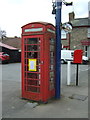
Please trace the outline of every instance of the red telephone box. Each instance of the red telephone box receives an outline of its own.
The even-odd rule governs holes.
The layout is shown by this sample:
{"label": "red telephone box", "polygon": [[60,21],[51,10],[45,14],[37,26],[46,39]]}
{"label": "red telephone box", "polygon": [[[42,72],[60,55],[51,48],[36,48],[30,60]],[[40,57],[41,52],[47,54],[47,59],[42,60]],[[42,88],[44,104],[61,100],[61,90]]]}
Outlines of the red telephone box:
{"label": "red telephone box", "polygon": [[47,102],[51,97],[55,96],[55,28],[52,24],[48,23],[40,22],[35,22],[27,24],[22,27],[22,98],[24,98],[37,101]]}

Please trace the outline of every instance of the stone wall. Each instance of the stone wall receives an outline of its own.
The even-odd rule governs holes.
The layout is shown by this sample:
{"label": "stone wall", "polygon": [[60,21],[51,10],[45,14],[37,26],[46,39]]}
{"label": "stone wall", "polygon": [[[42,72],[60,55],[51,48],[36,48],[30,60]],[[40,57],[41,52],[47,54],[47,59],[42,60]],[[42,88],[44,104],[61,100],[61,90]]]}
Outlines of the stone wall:
{"label": "stone wall", "polygon": [[70,36],[70,49],[83,49],[83,47],[81,43],[82,40],[87,40],[87,27],[79,27],[77,28],[73,28],[72,32]]}

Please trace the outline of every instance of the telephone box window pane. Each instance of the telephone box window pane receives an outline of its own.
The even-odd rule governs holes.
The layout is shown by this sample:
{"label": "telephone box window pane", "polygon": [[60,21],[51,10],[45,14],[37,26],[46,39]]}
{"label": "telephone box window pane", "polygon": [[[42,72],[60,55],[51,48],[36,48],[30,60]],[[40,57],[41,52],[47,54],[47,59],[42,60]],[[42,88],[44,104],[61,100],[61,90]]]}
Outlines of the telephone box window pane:
{"label": "telephone box window pane", "polygon": [[27,77],[29,78],[36,79],[40,79],[40,74],[36,73],[28,73]]}
{"label": "telephone box window pane", "polygon": [[54,64],[54,58],[51,58],[50,60],[50,64]]}
{"label": "telephone box window pane", "polygon": [[26,48],[26,44],[24,47],[24,51],[28,50]]}
{"label": "telephone box window pane", "polygon": [[50,70],[54,70],[54,65],[51,65],[50,68]]}
{"label": "telephone box window pane", "polygon": [[26,59],[27,55],[26,57],[26,51],[24,54]]}
{"label": "telephone box window pane", "polygon": [[41,70],[40,66],[37,66],[37,72],[41,72]]}
{"label": "telephone box window pane", "polygon": [[40,53],[38,52],[28,52],[27,54],[29,55],[26,57],[30,58],[34,58],[32,59],[36,58],[40,58]]}
{"label": "telephone box window pane", "polygon": [[50,51],[55,51],[55,46],[54,45],[50,45]]}
{"label": "telephone box window pane", "polygon": [[50,40],[50,44],[54,44],[55,43],[55,39],[51,38]]}
{"label": "telephone box window pane", "polygon": [[27,44],[38,44],[39,41],[38,38],[28,38],[27,40]]}
{"label": "telephone box window pane", "polygon": [[39,86],[40,85],[40,81],[38,80],[28,80],[27,83],[28,85],[32,85]]}
{"label": "telephone box window pane", "polygon": [[54,52],[50,52],[50,56],[51,58],[54,57]]}
{"label": "telephone box window pane", "polygon": [[54,72],[50,72],[50,79],[53,78],[54,78]]}
{"label": "telephone box window pane", "polygon": [[24,70],[27,71],[27,67],[25,65]]}
{"label": "telephone box window pane", "polygon": [[27,44],[27,39],[25,37],[24,42],[24,44]]}
{"label": "telephone box window pane", "polygon": [[25,79],[24,83],[25,81],[25,86],[27,84],[27,80]]}
{"label": "telephone box window pane", "polygon": [[33,86],[28,86],[27,89],[27,91],[36,92],[36,93],[40,93],[40,88],[32,87]]}
{"label": "telephone box window pane", "polygon": [[26,72],[24,73],[25,77],[25,79],[27,75]]}
{"label": "telephone box window pane", "polygon": [[39,51],[40,50],[40,46],[36,45],[30,45],[28,46],[27,47],[27,51]]}
{"label": "telephone box window pane", "polygon": [[37,65],[40,65],[41,62],[39,58],[37,61]]}
{"label": "telephone box window pane", "polygon": [[53,85],[55,85],[54,81],[55,73],[54,72],[50,72],[50,90],[52,90],[55,86]]}
{"label": "telephone box window pane", "polygon": [[50,81],[50,90],[51,90],[55,87],[54,84],[55,86],[54,82],[54,78],[51,78]]}

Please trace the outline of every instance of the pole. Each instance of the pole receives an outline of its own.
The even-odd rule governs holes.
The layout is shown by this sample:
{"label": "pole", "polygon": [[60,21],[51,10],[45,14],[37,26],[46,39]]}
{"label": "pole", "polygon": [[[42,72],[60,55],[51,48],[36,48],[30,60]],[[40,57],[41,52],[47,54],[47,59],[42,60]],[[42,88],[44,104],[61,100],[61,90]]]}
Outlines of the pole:
{"label": "pole", "polygon": [[71,61],[68,61],[67,68],[67,85],[70,85],[71,77]]}
{"label": "pole", "polygon": [[79,65],[77,63],[76,75],[76,86],[78,86],[78,67]]}
{"label": "pole", "polygon": [[56,0],[56,86],[55,91],[56,89],[55,94],[55,98],[58,99],[61,97],[61,87],[60,89],[61,85],[61,77],[60,79],[61,75],[61,61],[60,63],[61,57],[61,32],[60,28],[61,20],[61,8],[62,4],[61,0]]}

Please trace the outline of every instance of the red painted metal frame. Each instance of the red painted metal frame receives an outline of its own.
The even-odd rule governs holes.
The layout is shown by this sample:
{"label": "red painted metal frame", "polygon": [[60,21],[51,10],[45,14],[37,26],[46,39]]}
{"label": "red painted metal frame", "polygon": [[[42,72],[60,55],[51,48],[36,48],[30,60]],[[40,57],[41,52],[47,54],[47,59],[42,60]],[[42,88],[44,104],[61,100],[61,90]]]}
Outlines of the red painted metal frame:
{"label": "red painted metal frame", "polygon": [[[22,58],[21,56],[22,60],[22,98],[24,98],[37,101],[47,102],[50,98],[55,96],[55,86],[54,88],[50,90],[50,71],[51,73],[50,68],[50,40],[51,38],[55,39],[55,34],[47,31],[48,28],[54,31],[55,31],[55,27],[51,24],[47,23],[34,22],[36,23],[31,23],[26,25],[22,27]],[[29,38],[39,38],[40,40],[40,51],[36,51],[39,52],[40,52],[40,72],[33,72],[26,70],[28,71],[25,71],[25,67],[27,70],[28,67],[26,67],[28,64],[27,62],[25,65],[25,59],[29,59],[27,58],[25,58],[25,52],[27,57],[28,52],[32,52],[30,51],[26,51],[24,50],[25,46],[24,42],[25,38],[27,40]],[[29,73],[34,73],[42,75],[40,79],[34,79],[32,80],[38,81],[39,80],[40,84],[40,86],[36,85],[28,85],[28,81],[32,79],[33,78],[28,78],[27,75]],[[37,32],[29,32],[25,33],[24,29],[29,29],[31,28],[43,28],[43,31]],[[35,92],[29,91],[27,90],[29,86],[37,88],[40,88],[40,92]],[[54,71],[53,69],[54,75],[55,73],[55,56],[54,58]],[[54,76],[54,85],[55,83],[55,75]],[[26,74],[26,79],[25,76],[25,72]],[[27,43],[26,46],[28,45]],[[32,59],[34,59],[33,57]],[[39,66],[38,64],[37,66]]]}

